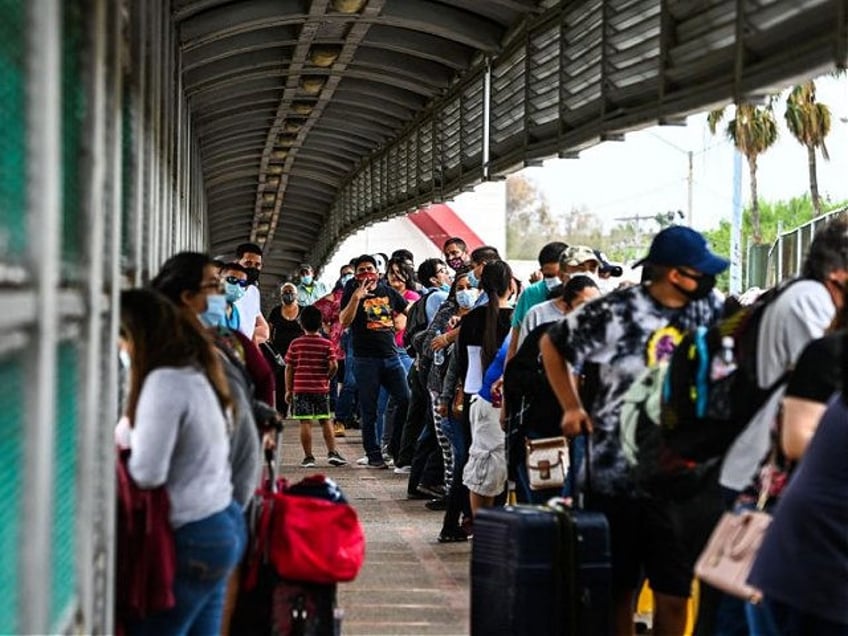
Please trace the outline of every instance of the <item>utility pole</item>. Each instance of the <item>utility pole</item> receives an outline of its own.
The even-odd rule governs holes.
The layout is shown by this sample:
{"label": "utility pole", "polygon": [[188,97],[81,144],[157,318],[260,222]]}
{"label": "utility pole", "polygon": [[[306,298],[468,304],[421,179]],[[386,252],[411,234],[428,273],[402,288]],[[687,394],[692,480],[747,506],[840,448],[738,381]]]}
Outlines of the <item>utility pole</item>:
{"label": "utility pole", "polygon": [[734,148],[733,177],[733,203],[731,221],[730,246],[730,273],[729,290],[731,294],[739,294],[742,290],[742,261],[741,248],[742,202],[741,184],[742,180],[742,154]]}
{"label": "utility pole", "polygon": [[693,225],[693,188],[694,184],[693,171],[693,151],[689,150],[687,153],[688,157],[687,191],[687,225],[692,228]]}

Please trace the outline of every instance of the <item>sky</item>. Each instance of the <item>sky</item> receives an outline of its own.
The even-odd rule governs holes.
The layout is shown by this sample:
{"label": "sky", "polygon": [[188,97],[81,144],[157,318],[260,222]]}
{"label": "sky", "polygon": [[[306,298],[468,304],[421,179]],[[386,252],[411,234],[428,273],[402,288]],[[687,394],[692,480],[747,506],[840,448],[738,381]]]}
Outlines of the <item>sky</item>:
{"label": "sky", "polygon": [[[706,123],[706,112],[688,117],[686,126],[655,126],[627,134],[624,142],[604,142],[581,153],[580,159],[550,159],[540,167],[525,168],[521,173],[535,181],[555,212],[565,213],[575,207],[584,207],[602,218],[607,228],[615,223],[617,218],[639,215],[652,217],[658,212],[687,209],[687,151],[693,150],[693,226],[700,230],[714,228],[722,218],[730,219],[733,194],[733,145],[721,134],[711,135]],[[821,195],[837,202],[848,199],[848,78],[836,79],[827,76],[817,79],[817,99],[832,108],[832,129],[826,142],[831,162],[819,161],[819,187]],[[787,130],[783,117],[784,103],[781,99],[776,112],[779,128],[778,143],[759,158],[758,183],[760,200],[786,199],[808,193],[809,186],[806,151]],[[750,198],[747,163],[743,162],[742,196],[746,206]],[[732,105],[727,112],[732,118]]]}

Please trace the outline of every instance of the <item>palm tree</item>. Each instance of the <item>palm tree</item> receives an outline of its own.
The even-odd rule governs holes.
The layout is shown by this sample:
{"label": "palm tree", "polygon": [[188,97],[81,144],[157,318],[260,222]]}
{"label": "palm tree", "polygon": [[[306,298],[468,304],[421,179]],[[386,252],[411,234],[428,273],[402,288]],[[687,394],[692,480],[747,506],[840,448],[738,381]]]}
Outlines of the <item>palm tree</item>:
{"label": "palm tree", "polygon": [[[755,244],[762,244],[762,234],[757,194],[757,158],[776,142],[778,133],[771,104],[763,108],[747,102],[737,105],[734,119],[728,122],[725,133],[747,160],[749,168],[751,189],[751,212],[752,238]],[[708,123],[710,130],[714,134],[725,113],[724,109],[709,112]]]}
{"label": "palm tree", "polygon": [[831,130],[831,114],[829,109],[826,105],[816,101],[816,90],[815,83],[811,80],[793,88],[788,96],[786,104],[785,119],[790,132],[807,150],[811,198],[817,216],[821,214],[821,201],[818,190],[816,149],[820,147],[824,160],[830,160],[824,140]]}

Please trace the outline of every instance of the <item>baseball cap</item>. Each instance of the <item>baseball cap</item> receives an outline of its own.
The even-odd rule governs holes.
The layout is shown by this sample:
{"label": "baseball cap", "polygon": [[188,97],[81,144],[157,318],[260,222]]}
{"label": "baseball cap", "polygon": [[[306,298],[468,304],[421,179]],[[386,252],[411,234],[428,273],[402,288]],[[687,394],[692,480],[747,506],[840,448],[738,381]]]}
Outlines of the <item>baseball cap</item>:
{"label": "baseball cap", "polygon": [[684,266],[709,275],[717,275],[726,269],[729,265],[729,261],[712,253],[709,249],[705,239],[700,233],[686,226],[674,225],[664,229],[655,236],[651,244],[648,255],[635,263],[635,267],[647,263],[655,265],[675,267]]}
{"label": "baseball cap", "polygon": [[612,277],[619,277],[623,275],[623,270],[621,266],[610,263],[605,254],[599,250],[593,250],[600,264],[598,272],[600,274],[608,274]]}
{"label": "baseball cap", "polygon": [[593,249],[587,246],[581,245],[576,245],[567,248],[562,254],[559,262],[561,267],[570,266],[577,266],[591,260],[598,262],[600,265],[600,262]]}

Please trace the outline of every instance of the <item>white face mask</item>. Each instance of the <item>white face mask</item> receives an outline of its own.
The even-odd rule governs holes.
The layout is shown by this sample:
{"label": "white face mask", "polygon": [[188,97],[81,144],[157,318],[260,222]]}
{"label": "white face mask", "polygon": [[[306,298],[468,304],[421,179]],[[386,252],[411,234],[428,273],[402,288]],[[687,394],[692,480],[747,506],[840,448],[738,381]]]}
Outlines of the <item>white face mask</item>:
{"label": "white face mask", "polygon": [[561,284],[561,279],[557,276],[552,277],[544,277],[544,282],[548,290],[549,291],[555,288]]}
{"label": "white face mask", "polygon": [[464,309],[469,309],[473,307],[478,299],[479,293],[477,289],[472,288],[470,289],[458,290],[456,293],[456,300],[460,307]]}

